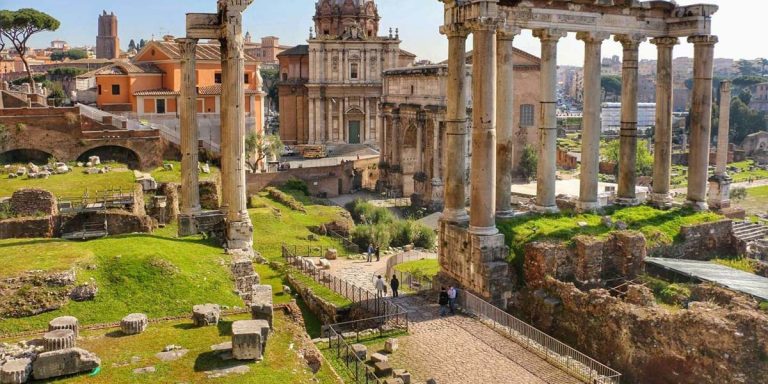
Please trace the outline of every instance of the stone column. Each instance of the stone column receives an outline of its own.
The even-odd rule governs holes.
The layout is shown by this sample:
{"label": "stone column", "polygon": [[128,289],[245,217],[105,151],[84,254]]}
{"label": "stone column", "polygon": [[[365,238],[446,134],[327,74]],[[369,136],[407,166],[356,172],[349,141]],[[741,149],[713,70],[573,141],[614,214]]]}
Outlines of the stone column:
{"label": "stone column", "polygon": [[706,195],[708,173],[712,107],[712,84],[714,47],[718,40],[716,36],[703,36],[693,36],[688,38],[688,42],[694,44],[694,82],[691,100],[691,123],[689,161],[689,171],[687,204],[698,210],[707,210]]}
{"label": "stone column", "polygon": [[447,97],[446,128],[447,132],[446,143],[446,159],[451,159],[450,164],[446,164],[445,175],[445,187],[443,220],[454,223],[466,223],[469,219],[466,208],[466,200],[465,183],[467,128],[466,103],[466,47],[466,40],[469,32],[460,25],[442,26],[440,32],[448,36],[449,43]]}
{"label": "stone column", "polygon": [[442,177],[441,172],[441,162],[440,139],[440,124],[436,117],[432,119],[433,129],[433,142],[432,147],[433,151],[432,174],[431,184],[432,188],[431,205],[431,209],[436,210],[441,210],[443,206],[443,198],[444,194]]}
{"label": "stone column", "polygon": [[416,136],[416,151],[417,163],[416,172],[424,172],[423,155],[424,150],[423,147],[423,132],[425,128],[426,122],[422,115],[423,112],[419,111],[421,112],[417,112]]}
{"label": "stone column", "polygon": [[[227,152],[222,145],[222,174],[228,174],[222,189],[224,194],[228,197],[229,205],[227,212],[227,250],[236,250],[251,251],[253,239],[253,229],[248,214],[246,200],[245,147],[245,114],[243,106],[244,100],[244,44],[242,30],[242,13],[253,0],[245,0],[236,2],[219,2],[224,18],[224,29],[221,48],[222,52],[222,108],[226,111],[226,119],[222,119],[222,143],[227,142]],[[223,167],[225,157],[227,168]]]}
{"label": "stone column", "polygon": [[557,132],[556,109],[557,63],[557,44],[559,39],[566,36],[566,32],[552,29],[534,30],[534,36],[541,40],[541,100],[539,126],[539,140],[537,174],[537,193],[535,210],[539,212],[557,212],[556,198],[556,148]]}
{"label": "stone column", "polygon": [[671,207],[672,199],[670,195],[670,187],[672,144],[673,83],[672,62],[674,46],[678,44],[679,40],[673,37],[652,38],[651,43],[657,46],[657,73],[656,96],[656,124],[654,132],[654,152],[652,204],[660,208]]}
{"label": "stone column", "polygon": [[638,105],[637,100],[639,47],[641,42],[645,40],[641,35],[616,35],[615,40],[621,43],[623,48],[621,114],[619,170],[617,200],[617,204],[630,206],[639,204],[636,193],[637,128]]}
{"label": "stone column", "polygon": [[716,163],[715,174],[709,178],[709,186],[710,184],[708,204],[711,209],[721,209],[730,207],[730,187],[732,180],[727,171],[727,165],[729,149],[729,143],[731,92],[731,81],[722,81],[720,84],[720,108]]}
{"label": "stone column", "polygon": [[518,34],[519,30],[509,28],[497,31],[497,50],[496,54],[497,68],[497,107],[496,111],[497,135],[496,154],[497,158],[496,171],[496,216],[501,218],[514,216],[511,205],[511,191],[514,156],[514,119],[515,115],[514,92],[514,70],[513,59],[514,53],[513,44],[514,36]]}
{"label": "stone column", "polygon": [[598,179],[599,169],[601,125],[601,49],[603,40],[610,38],[608,33],[579,32],[576,37],[585,43],[585,59],[583,81],[584,85],[583,94],[583,120],[580,186],[580,193],[577,205],[577,211],[594,211],[600,207],[598,196]]}
{"label": "stone column", "polygon": [[181,56],[181,72],[182,82],[180,90],[180,96],[179,111],[181,131],[182,173],[179,225],[178,231],[180,236],[188,236],[198,233],[194,220],[194,215],[199,214],[201,210],[199,194],[198,144],[196,71],[196,53],[197,39],[182,38],[177,40]]}
{"label": "stone column", "polygon": [[486,19],[472,23],[471,27],[473,38],[473,72],[472,93],[473,97],[472,130],[472,154],[470,174],[471,193],[470,198],[470,233],[480,235],[493,235],[498,233],[495,223],[496,183],[496,98],[497,74],[496,37],[497,21],[493,19]]}

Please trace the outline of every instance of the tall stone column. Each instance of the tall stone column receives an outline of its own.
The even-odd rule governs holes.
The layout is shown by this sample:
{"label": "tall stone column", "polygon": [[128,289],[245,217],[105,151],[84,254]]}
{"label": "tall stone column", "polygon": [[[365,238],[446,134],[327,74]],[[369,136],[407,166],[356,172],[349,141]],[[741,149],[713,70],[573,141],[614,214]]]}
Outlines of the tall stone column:
{"label": "tall stone column", "polygon": [[450,163],[446,163],[445,174],[445,188],[444,207],[442,219],[448,222],[457,223],[466,223],[469,219],[466,208],[465,174],[466,164],[467,121],[466,108],[467,101],[466,90],[466,40],[469,32],[462,26],[453,25],[441,27],[441,33],[447,35],[449,43],[447,97],[446,126],[447,133],[446,142],[446,159],[451,159]]}
{"label": "tall stone column", "polygon": [[442,153],[440,150],[441,135],[440,128],[440,124],[436,117],[432,119],[433,131],[433,142],[432,147],[433,153],[432,172],[431,187],[432,185],[431,208],[436,211],[441,209],[442,211],[444,194],[443,186],[444,186],[441,173],[441,167]]}
{"label": "tall stone column", "polygon": [[638,35],[616,35],[615,40],[621,43],[623,47],[621,112],[619,171],[617,201],[618,205],[639,205],[636,193],[637,132],[638,108],[637,100],[639,48],[640,44],[645,38]]}
{"label": "tall stone column", "polygon": [[253,0],[219,2],[224,24],[221,49],[222,53],[222,109],[227,111],[225,115],[226,119],[222,118],[222,143],[227,142],[227,152],[222,145],[222,160],[227,159],[226,163],[222,161],[222,174],[228,174],[222,186],[223,194],[227,196],[229,204],[227,211],[227,250],[251,251],[253,240],[253,228],[248,214],[246,200],[245,147],[245,136],[246,130],[244,104],[244,43],[242,29],[242,13]]}
{"label": "tall stone column", "polygon": [[500,218],[507,218],[513,216],[511,204],[511,191],[514,156],[514,119],[515,115],[514,92],[514,67],[513,62],[514,50],[513,46],[514,36],[518,34],[519,30],[511,28],[506,28],[497,32],[496,42],[497,46],[497,106],[496,113],[497,135],[496,154],[497,158],[496,171],[496,216]]}
{"label": "tall stone column", "polygon": [[585,58],[583,84],[584,82],[583,99],[583,120],[580,186],[580,194],[577,206],[578,211],[593,211],[600,207],[598,197],[599,152],[600,146],[601,124],[601,49],[603,40],[609,38],[608,33],[579,32],[577,38],[585,42]]}
{"label": "tall stone column", "polygon": [[480,235],[493,235],[498,233],[495,222],[496,184],[496,96],[497,76],[496,58],[496,37],[497,21],[493,19],[485,19],[474,22],[471,27],[473,38],[473,72],[472,93],[473,97],[472,130],[472,154],[470,174],[470,233]]}
{"label": "tall stone column", "polygon": [[718,135],[716,166],[714,175],[708,179],[710,184],[708,204],[711,209],[721,209],[730,207],[730,187],[732,180],[727,171],[727,165],[729,149],[730,114],[731,96],[731,81],[722,81],[720,84],[720,107]]}
{"label": "tall stone column", "polygon": [[716,36],[703,35],[689,37],[688,42],[694,44],[694,82],[691,100],[691,121],[689,163],[689,171],[687,204],[698,210],[704,210],[708,209],[706,198],[709,158],[712,106],[712,84],[714,47],[718,40]]}
{"label": "tall stone column", "polygon": [[179,236],[186,236],[192,235],[198,232],[194,219],[195,215],[201,212],[199,193],[198,143],[197,108],[196,51],[197,39],[182,38],[177,40],[181,56],[181,75],[182,81],[180,91],[179,116],[180,120],[182,163],[181,162],[182,174],[180,214],[179,219]]}
{"label": "tall stone column", "polygon": [[417,121],[416,128],[417,132],[416,143],[416,151],[417,163],[416,172],[424,172],[424,166],[423,161],[424,157],[423,138],[423,133],[425,128],[426,122],[424,116],[421,114],[425,113],[420,111],[417,114]]}
{"label": "tall stone column", "polygon": [[673,75],[672,71],[673,61],[673,49],[679,42],[678,38],[670,37],[652,38],[651,43],[657,46],[657,73],[656,96],[656,124],[654,132],[654,155],[652,204],[660,208],[670,207],[672,203],[670,192],[670,187],[672,144],[673,84]]}
{"label": "tall stone column", "polygon": [[540,80],[541,94],[539,128],[539,140],[537,174],[537,193],[535,210],[543,213],[559,211],[556,204],[556,152],[557,128],[556,105],[557,67],[557,44],[559,39],[566,36],[565,32],[553,29],[539,29],[534,31],[534,37],[540,38],[541,46],[541,75]]}

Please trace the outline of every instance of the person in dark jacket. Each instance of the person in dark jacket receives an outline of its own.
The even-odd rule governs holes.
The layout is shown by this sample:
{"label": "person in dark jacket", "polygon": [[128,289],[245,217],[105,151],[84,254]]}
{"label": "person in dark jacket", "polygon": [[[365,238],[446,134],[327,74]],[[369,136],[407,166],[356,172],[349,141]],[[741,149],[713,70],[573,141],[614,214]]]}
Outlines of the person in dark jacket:
{"label": "person in dark jacket", "polygon": [[375,247],[375,251],[376,261],[379,262],[380,260],[380,247],[378,245]]}
{"label": "person in dark jacket", "polygon": [[399,280],[398,280],[396,275],[393,275],[391,280],[390,281],[390,286],[392,289],[392,297],[398,297]]}
{"label": "person in dark jacket", "polygon": [[449,299],[448,294],[445,287],[442,287],[439,296],[438,303],[440,306],[439,314],[442,318],[442,316],[446,316],[448,313],[448,309]]}

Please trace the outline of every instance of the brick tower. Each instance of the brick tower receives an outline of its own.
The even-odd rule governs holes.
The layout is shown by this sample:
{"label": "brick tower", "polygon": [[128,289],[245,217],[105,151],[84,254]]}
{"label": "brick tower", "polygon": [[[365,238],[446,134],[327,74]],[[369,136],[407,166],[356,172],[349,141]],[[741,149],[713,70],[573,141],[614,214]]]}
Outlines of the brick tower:
{"label": "brick tower", "polygon": [[119,58],[120,54],[118,31],[118,23],[117,18],[114,13],[108,14],[103,10],[103,14],[99,16],[98,25],[98,32],[96,46],[96,58],[113,59]]}

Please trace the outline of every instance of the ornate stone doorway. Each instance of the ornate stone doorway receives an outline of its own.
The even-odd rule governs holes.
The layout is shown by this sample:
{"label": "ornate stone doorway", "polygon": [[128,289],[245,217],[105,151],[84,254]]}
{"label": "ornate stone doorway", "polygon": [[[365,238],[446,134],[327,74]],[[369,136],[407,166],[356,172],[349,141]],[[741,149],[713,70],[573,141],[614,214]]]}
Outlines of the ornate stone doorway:
{"label": "ornate stone doorway", "polygon": [[353,120],[348,122],[349,137],[348,144],[361,144],[361,131],[360,133],[361,122],[358,120]]}

